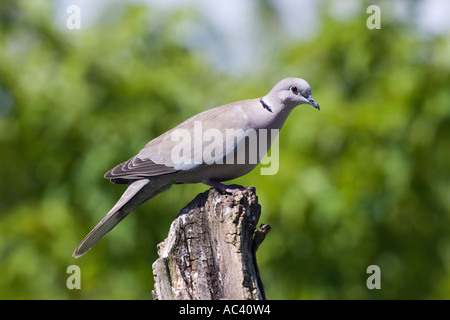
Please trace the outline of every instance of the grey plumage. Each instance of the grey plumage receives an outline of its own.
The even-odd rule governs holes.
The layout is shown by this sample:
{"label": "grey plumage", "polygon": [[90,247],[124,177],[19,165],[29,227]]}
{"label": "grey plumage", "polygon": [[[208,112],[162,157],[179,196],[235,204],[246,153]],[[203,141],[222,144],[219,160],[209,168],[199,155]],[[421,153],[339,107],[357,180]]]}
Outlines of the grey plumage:
{"label": "grey plumage", "polygon": [[[104,177],[114,183],[131,184],[116,204],[80,244],[73,253],[74,258],[82,256],[106,234],[135,209],[158,194],[170,188],[173,184],[186,183],[203,183],[228,192],[233,190],[220,182],[237,178],[251,171],[266,153],[275,137],[269,135],[263,148],[258,142],[256,161],[250,161],[249,133],[256,132],[256,138],[260,141],[260,130],[280,129],[294,107],[301,104],[310,104],[319,110],[319,105],[312,99],[309,83],[298,78],[286,78],[275,85],[267,95],[261,98],[239,101],[211,109],[198,114],[149,142],[137,155],[107,172]],[[227,137],[228,130],[234,130],[235,135],[229,139],[225,138],[213,152],[206,152],[207,145],[197,144],[199,131],[215,133]],[[175,155],[179,155],[173,151],[180,147],[184,150],[181,163]],[[243,149],[245,161],[235,161]],[[184,142],[186,137],[186,145],[181,144],[180,139]]]}

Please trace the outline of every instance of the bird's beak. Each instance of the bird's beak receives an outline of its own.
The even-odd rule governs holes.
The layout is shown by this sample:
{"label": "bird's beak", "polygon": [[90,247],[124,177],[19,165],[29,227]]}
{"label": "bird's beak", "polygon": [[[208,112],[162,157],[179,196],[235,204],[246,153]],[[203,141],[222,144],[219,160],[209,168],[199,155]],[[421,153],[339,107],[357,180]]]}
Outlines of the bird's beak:
{"label": "bird's beak", "polygon": [[316,102],[315,101],[312,97],[313,96],[309,96],[307,99],[309,102],[309,104],[316,108],[318,110],[320,110],[319,104]]}

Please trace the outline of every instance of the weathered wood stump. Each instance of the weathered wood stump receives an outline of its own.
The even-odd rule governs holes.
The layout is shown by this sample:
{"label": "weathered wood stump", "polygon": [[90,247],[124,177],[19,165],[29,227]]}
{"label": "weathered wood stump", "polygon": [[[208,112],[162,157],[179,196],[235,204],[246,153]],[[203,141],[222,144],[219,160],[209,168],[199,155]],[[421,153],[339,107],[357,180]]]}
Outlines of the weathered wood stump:
{"label": "weathered wood stump", "polygon": [[256,227],[262,211],[253,187],[242,190],[237,190],[230,194],[222,194],[213,188],[200,194],[184,208],[180,212],[170,227],[168,238],[158,245],[158,253],[160,257],[153,263],[153,270],[155,285],[152,294],[154,299],[163,300],[250,299],[265,299],[264,289],[256,262],[256,250],[270,229],[269,225],[262,225],[258,230]]}

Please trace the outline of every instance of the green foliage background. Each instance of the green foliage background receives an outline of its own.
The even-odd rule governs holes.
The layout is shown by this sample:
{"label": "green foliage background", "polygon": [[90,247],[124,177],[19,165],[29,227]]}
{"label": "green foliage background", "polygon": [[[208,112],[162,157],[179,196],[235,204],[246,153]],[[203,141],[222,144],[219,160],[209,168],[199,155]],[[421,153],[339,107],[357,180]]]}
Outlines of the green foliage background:
{"label": "green foliage background", "polygon": [[[181,22],[200,20],[194,13],[186,8],[161,11],[148,6],[116,4],[99,16],[99,22],[73,32],[55,24],[54,9],[48,1],[21,1],[0,2],[0,299],[151,299],[153,284],[151,264],[157,258],[156,245],[166,237],[171,222],[181,208],[207,187],[202,185],[178,185],[141,207],[80,260],[70,257],[77,244],[106,213],[120,196],[125,187],[111,184],[102,177],[107,170],[134,155],[150,140],[189,117],[208,108],[238,100],[262,96],[278,81],[287,76],[303,77],[312,85],[314,98],[321,106],[321,111],[306,107],[295,109],[280,134],[280,169],[275,176],[261,176],[258,169],[234,182],[256,187],[263,212],[260,222],[271,224],[272,230],[258,252],[259,266],[268,297],[276,299],[449,299],[450,292],[450,35],[432,36],[421,33],[411,22],[395,20],[390,14],[390,2],[382,2],[382,27],[379,31],[366,29],[366,12],[348,20],[335,19],[326,12],[328,1],[322,1],[320,7],[320,26],[315,36],[303,41],[286,41],[277,15],[268,2],[262,1],[258,7],[265,35],[263,40],[270,49],[266,63],[244,75],[228,75],[218,71],[200,48],[196,50],[183,45],[178,36]],[[74,263],[81,267],[81,290],[68,290],[66,268]],[[378,265],[381,269],[381,290],[367,290],[368,265]]]}

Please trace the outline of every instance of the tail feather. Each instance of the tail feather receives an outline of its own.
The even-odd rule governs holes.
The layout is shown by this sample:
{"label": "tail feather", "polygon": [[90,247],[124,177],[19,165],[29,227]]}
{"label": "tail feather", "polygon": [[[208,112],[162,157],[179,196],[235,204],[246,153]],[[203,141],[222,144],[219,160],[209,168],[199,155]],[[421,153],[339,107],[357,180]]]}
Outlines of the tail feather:
{"label": "tail feather", "polygon": [[75,250],[73,254],[73,257],[77,258],[85,254],[90,249],[104,236],[125,218],[130,213],[145,202],[162,192],[168,189],[172,185],[155,185],[154,187],[149,179],[143,179],[134,182],[130,185],[116,204],[83,240]]}

